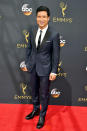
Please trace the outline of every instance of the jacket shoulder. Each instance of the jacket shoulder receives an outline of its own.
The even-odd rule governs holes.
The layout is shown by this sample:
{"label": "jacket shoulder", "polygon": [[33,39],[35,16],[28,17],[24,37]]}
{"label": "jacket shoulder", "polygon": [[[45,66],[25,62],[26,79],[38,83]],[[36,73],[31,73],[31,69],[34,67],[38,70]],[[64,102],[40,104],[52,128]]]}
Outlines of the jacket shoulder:
{"label": "jacket shoulder", "polygon": [[55,27],[50,26],[49,27],[51,34],[53,37],[58,36],[60,35],[58,31],[56,30],[58,29],[53,28]]}

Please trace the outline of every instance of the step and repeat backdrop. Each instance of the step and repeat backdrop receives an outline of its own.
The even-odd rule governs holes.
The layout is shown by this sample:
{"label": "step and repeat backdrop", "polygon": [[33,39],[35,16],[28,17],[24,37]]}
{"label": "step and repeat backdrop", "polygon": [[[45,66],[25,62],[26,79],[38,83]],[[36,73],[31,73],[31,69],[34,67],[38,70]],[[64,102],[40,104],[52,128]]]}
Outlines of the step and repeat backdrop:
{"label": "step and repeat backdrop", "polygon": [[50,92],[49,104],[52,105],[62,105],[83,106],[87,106],[87,26],[87,13],[86,15],[87,9],[87,1],[85,0],[84,1],[80,0],[46,0],[0,0],[0,103],[28,103],[26,104],[32,103],[32,97],[31,92],[32,88],[30,85],[30,77],[28,72],[25,72],[21,70],[20,66],[21,62],[25,61],[25,53],[28,42],[29,34],[29,26],[32,24],[36,24],[36,8],[42,5],[46,6],[50,9],[51,13],[51,18],[49,24],[53,26],[60,34],[60,60],[58,70],[57,78],[55,81],[51,82],[50,88]]}

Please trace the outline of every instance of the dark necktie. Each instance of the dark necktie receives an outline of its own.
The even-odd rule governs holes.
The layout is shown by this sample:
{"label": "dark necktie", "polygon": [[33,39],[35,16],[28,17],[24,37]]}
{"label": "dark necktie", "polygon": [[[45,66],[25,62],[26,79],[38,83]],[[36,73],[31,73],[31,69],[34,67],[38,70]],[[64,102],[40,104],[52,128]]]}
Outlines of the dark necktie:
{"label": "dark necktie", "polygon": [[41,39],[42,30],[40,30],[40,34],[39,37],[38,42],[37,51],[40,47]]}

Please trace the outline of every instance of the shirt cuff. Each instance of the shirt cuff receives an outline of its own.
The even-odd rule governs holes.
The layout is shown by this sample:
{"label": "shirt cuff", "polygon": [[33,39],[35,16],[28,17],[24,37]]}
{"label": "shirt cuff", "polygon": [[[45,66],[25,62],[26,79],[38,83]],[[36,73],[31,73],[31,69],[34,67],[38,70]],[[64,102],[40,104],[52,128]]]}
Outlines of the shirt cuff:
{"label": "shirt cuff", "polygon": [[55,73],[50,72],[52,73],[50,74],[53,74],[57,76],[57,74]]}

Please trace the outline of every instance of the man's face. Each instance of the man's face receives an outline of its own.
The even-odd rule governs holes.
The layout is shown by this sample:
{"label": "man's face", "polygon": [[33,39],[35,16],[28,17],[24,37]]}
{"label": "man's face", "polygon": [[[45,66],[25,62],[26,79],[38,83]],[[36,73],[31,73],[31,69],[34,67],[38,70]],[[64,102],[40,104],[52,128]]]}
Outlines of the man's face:
{"label": "man's face", "polygon": [[46,11],[41,11],[37,13],[37,23],[41,29],[44,29],[48,24],[50,17],[48,16]]}

